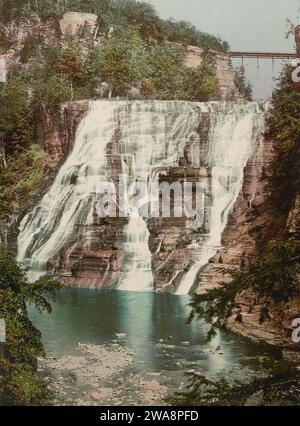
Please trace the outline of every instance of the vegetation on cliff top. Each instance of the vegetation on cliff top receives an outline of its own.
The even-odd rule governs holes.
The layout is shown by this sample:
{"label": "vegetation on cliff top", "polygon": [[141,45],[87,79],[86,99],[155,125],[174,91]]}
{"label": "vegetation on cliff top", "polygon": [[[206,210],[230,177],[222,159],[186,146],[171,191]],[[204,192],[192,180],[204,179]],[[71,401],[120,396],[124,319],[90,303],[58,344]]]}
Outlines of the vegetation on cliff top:
{"label": "vegetation on cliff top", "polygon": [[45,277],[30,285],[28,283],[24,269],[11,258],[1,246],[0,249],[0,318],[5,320],[6,326],[6,342],[0,349],[0,405],[45,405],[51,396],[42,380],[37,374],[37,358],[45,355],[41,339],[41,334],[33,325],[28,317],[26,304],[33,304],[38,311],[51,312],[51,306],[45,298],[46,294],[54,296],[59,286],[51,277]]}
{"label": "vegetation on cliff top", "polygon": [[186,45],[191,45],[198,46],[205,49],[212,49],[224,52],[229,49],[229,44],[218,37],[199,31],[193,24],[183,21],[176,21],[172,19],[162,20],[153,6],[149,3],[132,0],[64,0],[63,2],[58,0],[28,0],[25,2],[22,0],[2,0],[0,3],[0,21],[5,24],[14,19],[24,16],[30,16],[33,12],[45,19],[52,18],[60,18],[65,12],[72,11],[91,13],[98,15],[99,26],[101,31],[107,31],[107,28],[112,25],[117,29],[123,31],[131,27],[137,28],[145,41],[151,38],[160,42],[164,40],[172,42],[177,42]]}
{"label": "vegetation on cliff top", "polygon": [[8,159],[8,166],[0,171],[0,221],[8,220],[13,211],[18,211],[28,204],[28,203],[39,191],[41,182],[45,179],[49,171],[49,157],[39,145],[31,145],[29,149],[17,155],[13,156]]}

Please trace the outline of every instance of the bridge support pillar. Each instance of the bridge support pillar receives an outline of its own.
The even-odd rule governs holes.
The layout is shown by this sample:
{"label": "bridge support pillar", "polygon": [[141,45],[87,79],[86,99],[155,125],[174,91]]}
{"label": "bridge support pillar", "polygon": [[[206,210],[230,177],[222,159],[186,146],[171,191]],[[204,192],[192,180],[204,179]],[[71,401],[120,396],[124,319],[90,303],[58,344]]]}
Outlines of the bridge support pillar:
{"label": "bridge support pillar", "polygon": [[299,26],[296,26],[295,30],[295,34],[296,50],[298,58],[300,58],[300,25],[298,25]]}

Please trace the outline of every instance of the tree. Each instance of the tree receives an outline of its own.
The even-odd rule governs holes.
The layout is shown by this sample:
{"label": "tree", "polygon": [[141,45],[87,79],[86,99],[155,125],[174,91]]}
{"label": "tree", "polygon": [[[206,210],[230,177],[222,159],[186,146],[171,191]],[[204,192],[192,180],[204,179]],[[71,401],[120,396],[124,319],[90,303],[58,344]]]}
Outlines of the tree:
{"label": "tree", "polygon": [[27,85],[17,78],[12,78],[5,84],[0,85],[0,138],[3,142],[4,149],[6,154],[10,155],[17,151],[25,150],[33,140],[33,130],[31,110],[31,102],[29,96],[29,90]]}
{"label": "tree", "polygon": [[252,87],[251,83],[247,81],[245,73],[245,67],[241,66],[235,70],[235,75],[234,79],[235,85],[238,89],[241,95],[249,101],[252,101]]}
{"label": "tree", "polygon": [[129,89],[133,86],[139,86],[144,78],[146,78],[149,70],[146,48],[141,38],[137,32],[134,30],[122,35],[116,35],[111,39],[107,41],[101,52],[99,60],[99,72],[102,82],[108,83],[110,87],[110,98],[113,94],[119,96],[126,96]]}
{"label": "tree", "polygon": [[173,19],[169,19],[167,20],[161,20],[161,31],[163,35],[167,40],[171,42],[180,43],[185,46],[190,45],[197,46],[202,48],[206,50],[214,50],[224,52],[228,51],[229,47],[228,43],[224,41],[219,37],[214,36],[200,31],[192,24],[186,21],[176,21]]}
{"label": "tree", "polygon": [[58,107],[64,102],[72,99],[73,93],[70,83],[65,76],[61,75],[55,75],[55,74],[47,79],[40,79],[36,81],[33,85],[33,101],[36,114],[39,114],[41,109],[42,105],[46,105],[52,112],[56,112]]}
{"label": "tree", "polygon": [[215,74],[213,66],[209,58],[205,57],[201,65],[194,69],[190,70],[190,77],[188,82],[189,100],[194,101],[199,101],[203,102],[218,99],[220,90],[218,81]]}
{"label": "tree", "polygon": [[64,75],[68,78],[70,82],[71,92],[71,100],[73,100],[74,94],[74,85],[79,84],[85,79],[87,71],[85,65],[82,53],[78,50],[71,47],[63,50],[57,62],[54,67],[57,72]]}
{"label": "tree", "polygon": [[284,221],[293,205],[300,186],[300,108],[299,110],[300,94],[299,89],[296,87],[291,78],[293,67],[287,66],[283,71],[279,79],[278,87],[273,93],[273,109],[267,120],[268,128],[267,138],[274,141],[274,146],[277,156],[271,167],[271,174],[268,185],[269,187],[271,204],[278,214],[282,216]]}
{"label": "tree", "polygon": [[5,320],[7,332],[4,355],[0,356],[0,398],[2,403],[6,405],[33,405],[46,403],[49,393],[40,378],[36,375],[37,363],[37,358],[44,355],[44,350],[41,339],[41,334],[33,325],[28,317],[27,308],[28,303],[33,304],[37,310],[51,312],[51,306],[45,297],[46,294],[55,296],[55,291],[61,286],[50,277],[45,277],[32,284],[28,283],[25,270],[0,246],[0,317]]}
{"label": "tree", "polygon": [[5,221],[9,222],[11,215],[16,211],[24,207],[34,196],[40,192],[41,188],[41,184],[45,179],[49,172],[49,156],[45,153],[40,145],[31,145],[27,150],[9,157],[7,163],[7,168],[0,168],[0,221]]}
{"label": "tree", "polygon": [[179,50],[167,44],[163,44],[159,45],[153,45],[149,54],[149,62],[151,71],[150,78],[156,88],[159,99],[187,99],[187,82],[188,74],[186,66],[184,64],[184,60],[183,53]]}
{"label": "tree", "polygon": [[157,40],[161,40],[160,25],[160,21],[156,9],[151,5],[147,3],[133,0],[123,0],[122,2],[118,2],[115,7],[119,13],[125,17],[129,25],[137,27],[142,38],[147,41],[151,39]]}

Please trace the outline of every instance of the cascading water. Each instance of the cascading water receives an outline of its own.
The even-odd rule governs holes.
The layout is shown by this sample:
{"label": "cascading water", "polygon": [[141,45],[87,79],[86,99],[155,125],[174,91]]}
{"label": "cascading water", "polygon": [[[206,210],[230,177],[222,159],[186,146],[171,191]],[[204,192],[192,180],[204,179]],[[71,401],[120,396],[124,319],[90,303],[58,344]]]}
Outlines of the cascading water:
{"label": "cascading water", "polygon": [[115,107],[113,103],[108,102],[90,103],[90,110],[79,126],[73,150],[59,172],[54,183],[37,207],[24,218],[20,225],[20,232],[18,240],[18,260],[24,263],[29,269],[28,279],[33,282],[46,272],[48,261],[55,257],[70,239],[78,226],[82,225],[87,221],[94,204],[94,196],[100,181],[106,180],[106,149],[107,143],[112,137],[115,129],[114,122],[114,115]]}
{"label": "cascading water", "polygon": [[120,281],[119,290],[128,291],[153,291],[153,280],[151,252],[148,245],[149,233],[146,223],[136,210],[131,212],[129,223],[126,227],[125,232],[125,237],[126,241],[124,247],[128,257],[127,261],[125,264],[125,270],[121,277],[124,276]]}
{"label": "cascading water", "polygon": [[209,261],[216,253],[218,249],[222,247],[222,236],[228,221],[228,216],[232,210],[243,185],[244,169],[250,157],[258,143],[260,144],[262,140],[262,131],[264,127],[264,116],[256,113],[260,110],[254,111],[250,114],[234,114],[216,117],[214,126],[211,127],[211,134],[209,138],[209,145],[208,162],[211,167],[211,193],[212,205],[210,211],[210,223],[208,235],[204,237],[203,244],[195,254],[198,258],[183,278],[176,292],[177,295],[183,295],[188,294],[196,279],[198,273]]}
{"label": "cascading water", "polygon": [[[122,164],[119,172],[128,176],[129,186],[133,186],[136,181],[143,180],[150,187],[159,169],[164,170],[178,166],[183,159],[189,146],[189,161],[191,167],[205,167],[209,172],[210,185],[209,228],[199,249],[194,252],[195,263],[183,278],[177,290],[177,294],[187,294],[190,290],[198,272],[209,260],[221,244],[221,239],[229,213],[235,202],[242,185],[244,168],[253,150],[259,141],[264,124],[264,114],[257,103],[250,103],[243,105],[223,102],[193,103],[174,101],[90,101],[90,109],[78,128],[73,150],[59,172],[55,182],[36,208],[23,219],[20,226],[18,257],[30,270],[29,278],[33,280],[42,275],[74,237],[85,224],[91,223],[95,206],[97,190],[100,181],[106,181],[110,173],[107,152],[108,144],[113,144]],[[141,209],[147,204],[147,200],[137,203],[134,197],[129,202],[129,222],[123,231],[124,239],[125,264],[121,268],[118,288],[122,290],[143,291],[153,290],[152,256],[148,245],[149,233],[146,221],[142,218]],[[202,137],[203,126],[208,127],[207,135]]]}

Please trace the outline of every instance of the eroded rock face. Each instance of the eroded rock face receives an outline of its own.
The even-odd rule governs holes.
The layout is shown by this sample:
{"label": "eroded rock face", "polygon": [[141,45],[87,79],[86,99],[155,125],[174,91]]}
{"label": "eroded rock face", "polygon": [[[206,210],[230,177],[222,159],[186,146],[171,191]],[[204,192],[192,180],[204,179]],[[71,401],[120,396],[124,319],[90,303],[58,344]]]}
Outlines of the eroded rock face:
{"label": "eroded rock face", "polygon": [[300,237],[300,194],[298,194],[296,198],[294,207],[293,208],[290,212],[287,223],[287,228],[290,234],[296,237]]}
{"label": "eroded rock face", "polygon": [[296,51],[299,58],[300,54],[300,25],[298,25],[297,27],[296,25],[295,32],[295,37],[296,47]]}
{"label": "eroded rock face", "polygon": [[94,14],[90,13],[72,12],[68,12],[63,15],[63,17],[60,21],[60,26],[61,34],[63,38],[68,37],[74,37],[79,35],[80,30],[87,26],[91,34],[94,34],[97,26],[98,16]]}
{"label": "eroded rock face", "polygon": [[38,16],[34,14],[28,18],[23,17],[13,21],[3,28],[4,34],[10,45],[10,46],[6,52],[0,55],[0,61],[1,65],[0,78],[6,81],[6,75],[10,68],[20,61],[20,54],[28,37],[34,37],[43,40],[45,45],[48,46],[52,45],[57,37],[57,28],[56,23],[53,19],[49,19],[46,21],[41,20]]}
{"label": "eroded rock face", "polygon": [[[234,72],[232,66],[231,61],[228,55],[215,51],[211,51],[214,63],[216,75],[217,79],[219,83],[221,99],[226,100],[232,100],[241,102],[245,100],[237,88],[234,81]],[[186,59],[186,63],[189,68],[197,68],[202,64],[204,51],[201,48],[193,46],[187,46],[184,50],[185,55]]]}
{"label": "eroded rock face", "polygon": [[0,57],[0,83],[5,83],[7,80],[7,69],[6,60],[4,56],[2,54]]}
{"label": "eroded rock face", "polygon": [[38,139],[40,143],[44,148],[48,154],[58,161],[65,159],[72,149],[74,143],[76,130],[80,122],[87,112],[89,107],[89,101],[79,101],[77,102],[72,102],[62,105],[59,114],[55,115],[49,111],[45,105],[43,105],[41,111],[42,119],[38,128]]}

